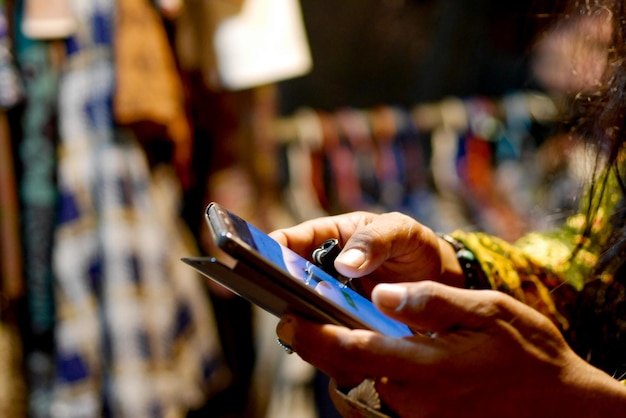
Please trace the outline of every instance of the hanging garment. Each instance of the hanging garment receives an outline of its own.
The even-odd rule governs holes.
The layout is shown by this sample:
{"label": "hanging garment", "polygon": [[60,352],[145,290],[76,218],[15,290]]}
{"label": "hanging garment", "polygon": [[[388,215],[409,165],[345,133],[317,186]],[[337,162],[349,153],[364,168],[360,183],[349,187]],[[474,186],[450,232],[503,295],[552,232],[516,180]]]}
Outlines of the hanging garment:
{"label": "hanging garment", "polygon": [[18,197],[13,160],[13,152],[6,114],[0,110],[0,274],[0,311],[5,308],[5,303],[12,303],[18,301],[23,295],[23,276],[21,243],[19,229],[20,222]]}
{"label": "hanging garment", "polygon": [[245,0],[228,0],[224,1],[204,0],[186,0],[179,15],[176,20],[175,50],[182,69],[187,72],[201,73],[204,84],[212,90],[218,90],[222,88],[217,66],[217,58],[215,53],[214,38],[216,29],[222,21],[233,17],[240,13]]}
{"label": "hanging garment", "polygon": [[174,58],[161,18],[149,0],[117,0],[116,5],[116,23],[114,45],[114,57],[116,78],[115,93],[113,99],[115,120],[119,123],[129,125],[144,122],[149,122],[165,127],[166,136],[174,143],[174,162],[184,184],[188,184],[190,175],[192,139],[189,124],[186,117],[183,89]]}
{"label": "hanging garment", "polygon": [[320,112],[319,115],[322,126],[324,150],[325,150],[329,168],[333,180],[329,187],[329,200],[333,202],[330,209],[330,213],[336,213],[340,211],[346,211],[364,209],[360,186],[358,176],[352,151],[349,145],[341,133],[335,115],[330,113]]}
{"label": "hanging garment", "polygon": [[241,90],[274,83],[287,79],[302,76],[309,72],[313,66],[299,1],[293,0],[245,0],[239,13],[219,23],[216,28],[214,42],[217,68],[221,84],[228,90]]}
{"label": "hanging garment", "polygon": [[[224,384],[218,340],[210,321],[208,303],[197,277],[182,276],[171,259],[180,251],[180,229],[172,226],[172,196],[155,198],[151,190],[152,181],[144,152],[128,135],[114,127],[112,104],[115,77],[113,62],[113,50],[115,5],[113,0],[99,0],[88,2],[73,2],[78,28],[76,35],[68,39],[66,60],[59,87],[59,120],[60,136],[58,182],[60,196],[59,219],[55,235],[54,264],[57,311],[56,342],[56,382],[51,417],[183,417],[188,410],[199,406],[211,391]],[[168,214],[168,220],[161,219],[163,213]]]}
{"label": "hanging garment", "polygon": [[[22,133],[17,148],[21,165],[21,176],[19,182],[22,227],[21,231],[24,251],[23,258],[29,317],[27,334],[29,338],[25,347],[28,377],[29,405],[31,417],[48,417],[53,384],[54,366],[53,348],[55,315],[54,308],[52,257],[53,235],[56,219],[57,190],[56,185],[56,148],[57,134],[56,123],[57,103],[58,63],[54,60],[55,50],[60,44],[27,38],[24,34],[22,25],[15,24],[16,57],[20,67],[24,86],[25,98],[21,119]],[[26,4],[19,0],[16,4],[16,22],[22,22]]]}
{"label": "hanging garment", "polygon": [[26,383],[22,367],[23,361],[23,352],[15,309],[16,303],[23,295],[23,278],[21,260],[21,244],[18,228],[19,222],[18,205],[11,139],[6,114],[2,111],[0,115],[0,371],[0,416],[13,417],[21,417],[26,416]]}
{"label": "hanging garment", "polygon": [[32,39],[53,39],[64,38],[72,34],[75,29],[75,21],[71,9],[70,0],[24,0],[26,4],[23,19],[20,20],[21,29],[25,35]]}
{"label": "hanging garment", "polygon": [[322,127],[316,112],[312,109],[301,108],[296,114],[294,119],[295,125],[295,137],[292,143],[286,145],[283,149],[285,156],[286,185],[282,198],[289,210],[293,215],[296,221],[302,221],[322,216],[326,214],[318,192],[323,186],[323,174],[320,165],[320,158],[322,154]]}
{"label": "hanging garment", "polygon": [[27,398],[26,377],[23,370],[24,358],[23,345],[19,328],[16,308],[24,295],[24,277],[20,223],[18,185],[17,183],[14,144],[5,110],[10,109],[23,100],[24,88],[15,65],[13,54],[7,14],[4,1],[0,0],[0,110],[0,164],[0,371],[0,416],[13,417],[24,417],[27,413]]}
{"label": "hanging garment", "polygon": [[0,323],[0,367],[2,371],[0,378],[0,415],[4,417],[14,417],[18,418],[27,416],[26,391],[22,365],[23,364],[21,335],[14,322],[8,323],[4,321]]}
{"label": "hanging garment", "polygon": [[12,41],[9,25],[9,17],[6,13],[5,0],[0,0],[0,107],[5,109],[13,106],[23,99],[24,92],[22,83],[13,60]]}
{"label": "hanging garment", "polygon": [[473,214],[473,219],[481,229],[510,241],[519,238],[527,229],[523,215],[518,211],[522,208],[516,206],[509,200],[510,196],[503,191],[497,177],[496,167],[499,161],[496,151],[504,139],[502,123],[495,113],[495,105],[493,101],[482,97],[478,97],[466,101],[467,112],[469,117],[469,130],[459,139],[458,168],[459,177],[464,185],[463,194],[469,209]]}
{"label": "hanging garment", "polygon": [[375,171],[379,186],[380,192],[379,198],[381,206],[393,210],[399,209],[403,202],[405,193],[404,180],[402,176],[406,169],[400,148],[395,140],[398,136],[402,128],[396,119],[396,109],[389,106],[378,106],[370,112],[369,117],[373,140],[375,144],[378,157],[376,160]]}
{"label": "hanging garment", "polygon": [[18,103],[23,97],[22,85],[17,73],[9,46],[9,35],[3,0],[0,2],[0,110],[0,134],[0,271],[2,272],[0,286],[0,298],[5,301],[7,300],[14,301],[22,297],[23,287],[22,256],[19,226],[19,208],[14,158],[14,148],[8,121],[4,109],[9,109]]}
{"label": "hanging garment", "polygon": [[379,199],[380,189],[375,171],[376,161],[378,157],[373,139],[370,130],[368,121],[364,112],[357,109],[349,108],[343,108],[335,111],[335,117],[341,138],[345,141],[346,149],[350,152],[352,161],[351,166],[359,191],[360,200],[359,205],[362,208],[370,207],[374,209]]}
{"label": "hanging garment", "polygon": [[427,132],[421,132],[409,112],[400,108],[394,108],[393,113],[396,126],[396,133],[392,143],[398,169],[398,176],[396,181],[402,184],[402,193],[397,192],[396,203],[390,210],[398,210],[407,213],[426,224],[436,226],[440,221],[440,211],[436,208],[432,190],[429,182],[432,175],[430,171],[431,135]]}

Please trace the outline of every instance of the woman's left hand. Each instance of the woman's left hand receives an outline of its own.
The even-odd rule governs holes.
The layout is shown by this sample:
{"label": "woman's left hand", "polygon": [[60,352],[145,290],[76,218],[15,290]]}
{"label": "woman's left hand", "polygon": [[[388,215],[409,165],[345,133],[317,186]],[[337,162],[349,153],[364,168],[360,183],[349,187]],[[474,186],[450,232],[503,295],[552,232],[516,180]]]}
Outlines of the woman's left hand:
{"label": "woman's left hand", "polygon": [[335,379],[339,387],[353,387],[366,378],[376,379],[376,388],[386,406],[402,417],[450,417],[479,416],[483,418],[546,417],[565,416],[588,417],[596,416],[611,417],[623,413],[626,400],[626,389],[615,380],[582,360],[570,349],[557,328],[542,314],[506,295],[495,291],[477,291],[460,289],[428,281],[408,284],[381,284],[374,289],[373,300],[381,311],[421,332],[403,339],[386,337],[377,333],[312,322],[293,315],[285,315],[277,327],[278,336],[305,360]]}

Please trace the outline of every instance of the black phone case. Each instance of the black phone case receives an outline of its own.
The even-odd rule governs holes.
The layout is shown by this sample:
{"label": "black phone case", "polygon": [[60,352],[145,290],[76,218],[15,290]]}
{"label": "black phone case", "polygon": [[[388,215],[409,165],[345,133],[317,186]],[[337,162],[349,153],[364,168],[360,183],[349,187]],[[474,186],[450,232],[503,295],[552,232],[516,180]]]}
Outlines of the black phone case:
{"label": "black phone case", "polygon": [[294,312],[313,320],[320,322],[346,326],[350,328],[371,329],[367,324],[350,315],[326,300],[309,288],[280,272],[276,273],[261,272],[238,261],[232,269],[212,257],[186,257],[181,260],[205,276],[221,284],[240,296],[246,299],[272,314],[279,317],[288,312]]}
{"label": "black phone case", "polygon": [[[213,202],[206,209],[206,219],[214,240],[218,247],[234,259],[233,265],[229,266],[212,257],[186,257],[181,260],[205,276],[221,284],[230,290],[278,317],[290,311],[319,322],[340,325],[355,329],[364,329],[386,333],[381,330],[387,327],[379,324],[369,324],[366,320],[325,298],[301,280],[296,279],[279,267],[265,258],[256,248],[255,240],[245,229],[250,228],[250,224]],[[364,303],[371,303],[348,287],[342,290],[356,298],[362,299]],[[380,313],[382,322],[394,321]],[[395,335],[399,333],[403,335],[404,331],[394,330]],[[383,327],[377,330],[377,326]]]}

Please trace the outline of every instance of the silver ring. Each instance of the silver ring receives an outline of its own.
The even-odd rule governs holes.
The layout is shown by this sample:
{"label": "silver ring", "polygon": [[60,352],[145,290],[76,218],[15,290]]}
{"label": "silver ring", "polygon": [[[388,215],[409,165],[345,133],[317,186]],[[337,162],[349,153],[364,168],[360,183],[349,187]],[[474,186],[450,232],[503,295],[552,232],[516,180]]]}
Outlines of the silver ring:
{"label": "silver ring", "polygon": [[276,339],[278,345],[288,354],[293,354],[294,352],[293,348],[290,346],[286,344],[279,338]]}

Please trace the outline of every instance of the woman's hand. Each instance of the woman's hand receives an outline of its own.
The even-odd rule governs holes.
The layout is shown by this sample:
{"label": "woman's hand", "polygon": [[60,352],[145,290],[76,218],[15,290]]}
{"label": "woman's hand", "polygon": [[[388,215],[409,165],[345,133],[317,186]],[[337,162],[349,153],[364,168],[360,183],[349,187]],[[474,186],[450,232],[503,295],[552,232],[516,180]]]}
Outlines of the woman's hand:
{"label": "woman's hand", "polygon": [[408,282],[428,279],[463,287],[464,281],[458,262],[450,245],[436,236],[434,232],[408,216],[397,212],[381,214],[375,214],[364,212],[354,212],[349,214],[320,218],[305,222],[293,227],[272,232],[270,235],[279,242],[305,257],[310,258],[311,252],[329,238],[338,238],[343,249],[335,261],[335,268],[342,275],[352,278],[360,278],[364,289],[369,293],[376,284],[383,282]]}
{"label": "woman's hand", "polygon": [[377,333],[312,322],[292,315],[284,316],[277,328],[278,336],[305,360],[335,379],[339,387],[353,387],[366,378],[376,379],[376,387],[383,402],[400,417],[483,417],[532,418],[561,416],[580,417],[620,417],[626,409],[626,387],[581,359],[569,348],[557,328],[543,315],[506,295],[495,291],[479,291],[460,289],[428,281],[410,284],[380,285],[373,292],[373,301],[382,312],[424,332],[404,339],[386,337]]}

